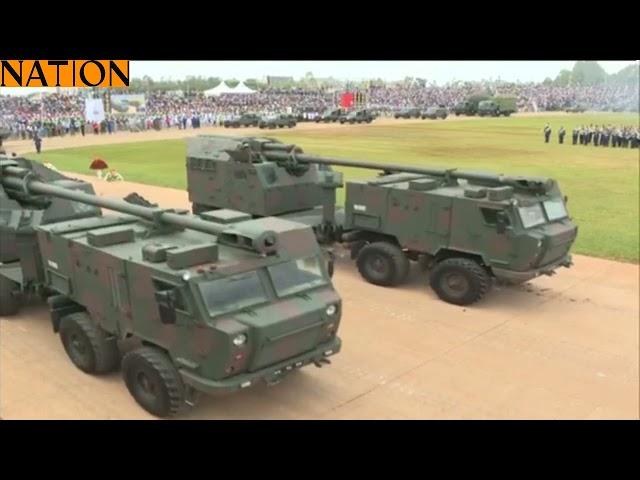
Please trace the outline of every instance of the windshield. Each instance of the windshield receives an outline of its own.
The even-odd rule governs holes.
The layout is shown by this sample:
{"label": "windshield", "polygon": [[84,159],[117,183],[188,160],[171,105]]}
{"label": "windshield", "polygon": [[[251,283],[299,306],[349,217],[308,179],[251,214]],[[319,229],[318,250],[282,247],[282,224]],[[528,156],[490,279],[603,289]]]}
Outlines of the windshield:
{"label": "windshield", "polygon": [[551,200],[548,200],[543,203],[545,211],[549,220],[552,221],[567,217],[568,215],[564,203],[561,199],[555,199]]}
{"label": "windshield", "polygon": [[208,310],[211,315],[217,315],[244,308],[266,301],[267,297],[264,288],[256,271],[254,271],[207,282],[203,282],[198,285],[203,299]]}
{"label": "windshield", "polygon": [[278,296],[283,296],[295,293],[320,285],[327,283],[319,262],[318,257],[307,257],[309,258],[295,260],[274,266],[268,267],[274,286]]}
{"label": "windshield", "polygon": [[530,228],[543,223],[546,221],[542,208],[540,204],[536,204],[531,206],[525,207],[519,207],[518,211],[522,221],[524,228]]}

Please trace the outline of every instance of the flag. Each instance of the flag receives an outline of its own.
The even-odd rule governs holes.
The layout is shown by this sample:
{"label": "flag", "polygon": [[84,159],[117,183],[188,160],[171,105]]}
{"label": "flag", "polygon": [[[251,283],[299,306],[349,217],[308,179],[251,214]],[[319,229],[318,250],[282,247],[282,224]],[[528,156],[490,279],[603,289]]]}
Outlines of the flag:
{"label": "flag", "polygon": [[350,92],[349,92],[342,94],[340,103],[341,107],[345,108],[349,108],[353,106],[354,100],[354,94]]}

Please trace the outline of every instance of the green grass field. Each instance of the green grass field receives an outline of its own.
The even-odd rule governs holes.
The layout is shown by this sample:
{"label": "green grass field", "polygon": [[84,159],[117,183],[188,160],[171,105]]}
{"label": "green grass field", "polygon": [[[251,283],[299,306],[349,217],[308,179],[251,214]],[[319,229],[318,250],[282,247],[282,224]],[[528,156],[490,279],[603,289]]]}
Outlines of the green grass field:
{"label": "green grass field", "polygon": [[[639,150],[571,145],[571,131],[574,126],[584,124],[615,124],[638,125],[638,114],[576,114],[492,119],[482,118],[453,121],[425,121],[421,123],[406,123],[401,120],[392,125],[377,125],[355,128],[347,127],[304,131],[298,130],[269,131],[265,135],[300,145],[307,153],[412,165],[485,170],[496,173],[549,176],[557,180],[562,190],[569,198],[568,208],[580,229],[574,253],[638,262],[639,255]],[[185,168],[185,143],[182,139],[45,151],[38,159],[50,162],[60,169],[80,173],[92,173],[88,167],[92,159],[99,156],[124,175],[125,180],[184,189],[186,185]],[[376,175],[372,171],[344,168],[346,180]],[[544,144],[542,130],[547,121],[553,129],[552,143]],[[568,132],[563,146],[557,143],[557,131],[562,124]],[[234,130],[230,134],[239,135],[242,131]]]}

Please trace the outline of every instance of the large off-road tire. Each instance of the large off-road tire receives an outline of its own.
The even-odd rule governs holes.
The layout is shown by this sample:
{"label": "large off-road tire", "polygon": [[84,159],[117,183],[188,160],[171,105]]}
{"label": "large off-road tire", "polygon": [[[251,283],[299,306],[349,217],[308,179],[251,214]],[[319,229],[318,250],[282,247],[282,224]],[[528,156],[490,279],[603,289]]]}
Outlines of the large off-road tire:
{"label": "large off-road tire", "polygon": [[430,275],[430,285],[440,299],[452,304],[461,305],[468,305],[479,301],[490,289],[492,280],[488,272],[479,264],[475,261],[467,258],[456,257],[446,259],[438,263],[432,271]]}
{"label": "large off-road tire", "polygon": [[86,373],[93,374],[107,373],[114,370],[118,365],[120,358],[116,337],[109,338],[108,334],[92,320],[87,312],[79,312],[68,315],[61,319],[59,331],[64,348],[74,365]]}
{"label": "large off-road tire", "polygon": [[185,403],[185,387],[181,377],[168,355],[159,349],[145,346],[130,352],[125,356],[122,362],[123,375],[127,388],[138,404],[150,413],[159,417],[170,417],[179,412]]}
{"label": "large off-road tire", "polygon": [[20,304],[19,300],[14,293],[18,291],[18,284],[15,282],[5,277],[0,275],[0,316],[7,316],[14,315],[19,312]]}
{"label": "large off-road tire", "polygon": [[398,246],[388,242],[375,242],[365,246],[359,251],[356,262],[360,274],[369,282],[376,285],[385,286],[394,286],[403,282],[407,277],[409,270],[409,261],[403,251]]}

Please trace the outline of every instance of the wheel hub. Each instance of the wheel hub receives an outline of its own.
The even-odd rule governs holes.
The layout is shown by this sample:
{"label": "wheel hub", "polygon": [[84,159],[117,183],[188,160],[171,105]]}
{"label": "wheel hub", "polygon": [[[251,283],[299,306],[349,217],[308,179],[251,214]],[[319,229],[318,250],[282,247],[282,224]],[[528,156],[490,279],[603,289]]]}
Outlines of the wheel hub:
{"label": "wheel hub", "polygon": [[469,287],[469,283],[465,276],[458,273],[450,273],[443,278],[442,286],[445,291],[450,295],[458,297],[464,295],[468,291]]}
{"label": "wheel hub", "polygon": [[155,396],[156,389],[155,387],[155,383],[151,381],[147,375],[143,372],[139,372],[137,376],[137,380],[138,384],[144,393],[151,396]]}
{"label": "wheel hub", "polygon": [[74,332],[71,336],[70,341],[71,353],[74,358],[82,363],[86,361],[87,351],[87,347],[84,339],[79,335]]}
{"label": "wheel hub", "polygon": [[385,274],[387,271],[387,263],[384,258],[378,255],[375,255],[371,260],[371,267],[374,272],[380,274]]}

